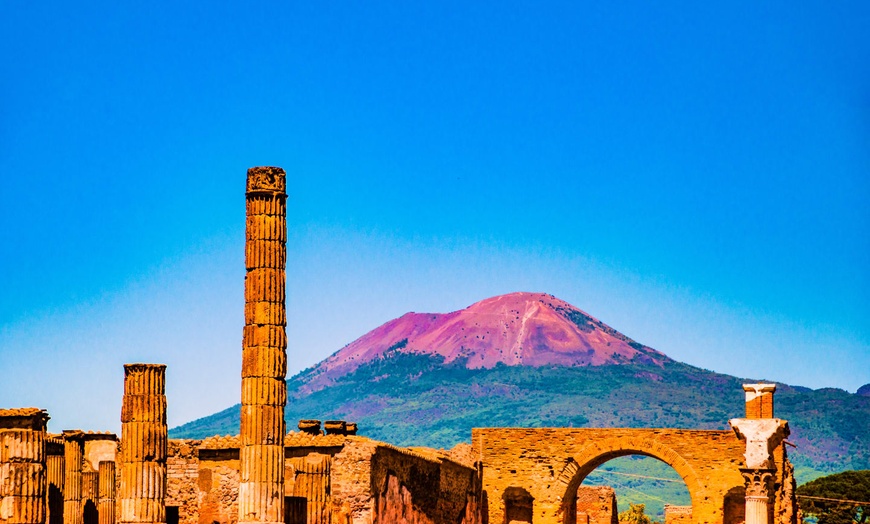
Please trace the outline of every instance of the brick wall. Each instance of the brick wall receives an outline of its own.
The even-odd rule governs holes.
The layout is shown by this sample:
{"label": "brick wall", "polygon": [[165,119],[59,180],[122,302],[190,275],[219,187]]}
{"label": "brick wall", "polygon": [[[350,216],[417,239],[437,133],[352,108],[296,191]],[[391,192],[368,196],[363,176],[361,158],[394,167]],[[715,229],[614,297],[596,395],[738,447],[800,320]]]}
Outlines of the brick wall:
{"label": "brick wall", "polygon": [[726,521],[726,494],[743,496],[743,479],[738,469],[743,463],[744,444],[730,431],[708,431],[669,429],[477,428],[472,431],[472,450],[483,466],[483,487],[489,498],[489,523],[502,523],[505,517],[502,495],[509,488],[525,488],[534,498],[534,523],[540,524],[565,522],[574,494],[585,476],[605,462],[618,456],[633,454],[653,456],[671,465],[684,480],[692,498],[695,522],[734,523],[741,521],[743,516],[738,507],[730,508]]}
{"label": "brick wall", "polygon": [[197,448],[201,441],[195,440],[169,440],[168,445],[168,450],[166,466],[167,470],[166,506],[175,506],[179,508],[179,524],[199,524],[199,505],[197,483],[199,467],[197,453]]}
{"label": "brick wall", "polygon": [[664,524],[692,524],[692,506],[679,506],[666,504],[664,507]]}
{"label": "brick wall", "polygon": [[576,501],[574,505],[574,513],[580,517],[574,519],[577,521],[588,522],[588,524],[618,524],[618,514],[616,496],[613,488],[605,486],[580,486],[577,490]]}

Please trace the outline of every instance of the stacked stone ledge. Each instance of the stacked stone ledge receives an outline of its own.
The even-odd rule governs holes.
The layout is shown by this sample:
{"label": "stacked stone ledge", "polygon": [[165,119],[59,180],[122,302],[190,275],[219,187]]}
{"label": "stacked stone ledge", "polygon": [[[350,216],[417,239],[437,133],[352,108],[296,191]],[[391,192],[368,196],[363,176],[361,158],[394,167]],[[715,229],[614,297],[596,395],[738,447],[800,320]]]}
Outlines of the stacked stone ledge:
{"label": "stacked stone ledge", "polygon": [[155,364],[126,364],[125,369],[124,394],[121,414],[122,430],[121,441],[120,486],[118,497],[118,520],[123,524],[153,524],[166,522],[165,507],[167,441],[165,383],[165,365]]}
{"label": "stacked stone ledge", "polygon": [[243,333],[242,383],[241,388],[239,523],[279,523],[284,521],[284,407],[286,403],[286,322],[285,299],[286,233],[286,183],[284,170],[276,167],[256,167],[248,170],[246,191],[245,298],[245,325]]}
{"label": "stacked stone ledge", "polygon": [[64,486],[63,491],[64,499],[63,524],[82,524],[83,520],[82,503],[82,469],[84,442],[84,433],[77,430],[68,430],[63,432],[64,450]]}
{"label": "stacked stone ledge", "polygon": [[7,524],[41,524],[45,522],[46,482],[45,461],[47,412],[36,408],[25,408],[21,409],[0,409],[0,522]]}

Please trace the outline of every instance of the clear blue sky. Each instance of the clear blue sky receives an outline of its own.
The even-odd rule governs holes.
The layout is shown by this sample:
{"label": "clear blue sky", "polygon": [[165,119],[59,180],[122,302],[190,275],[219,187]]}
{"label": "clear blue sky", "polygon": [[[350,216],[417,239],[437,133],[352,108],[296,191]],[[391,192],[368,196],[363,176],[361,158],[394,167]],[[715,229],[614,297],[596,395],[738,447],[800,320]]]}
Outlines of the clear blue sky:
{"label": "clear blue sky", "polygon": [[0,8],[0,350],[0,405],[49,408],[52,428],[118,429],[123,362],[167,362],[171,426],[238,402],[241,340],[245,169],[257,165],[283,165],[289,177],[288,306],[290,374],[308,367],[374,327],[407,311],[446,312],[496,294],[517,291],[548,291],[680,361],[738,376],[854,391],[870,377],[870,2],[856,1],[708,5],[702,2],[590,4],[578,2],[257,4],[5,2]]}

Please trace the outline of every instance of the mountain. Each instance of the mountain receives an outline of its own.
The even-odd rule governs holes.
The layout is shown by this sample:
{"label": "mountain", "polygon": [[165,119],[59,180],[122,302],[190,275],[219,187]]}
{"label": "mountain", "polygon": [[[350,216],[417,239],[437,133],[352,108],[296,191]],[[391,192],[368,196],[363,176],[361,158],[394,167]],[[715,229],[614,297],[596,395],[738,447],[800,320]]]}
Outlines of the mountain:
{"label": "mountain", "polygon": [[499,364],[511,366],[596,366],[634,361],[660,366],[670,359],[661,353],[634,341],[586,313],[551,295],[536,293],[513,293],[482,300],[462,310],[446,314],[408,313],[369,332],[315,366],[305,377],[301,392],[310,393],[332,385],[339,378],[394,351],[412,354],[441,356],[448,365],[461,358],[467,368],[492,368]]}
{"label": "mountain", "polygon": [[[662,427],[726,429],[728,419],[744,416],[742,383],[758,381],[729,376],[683,364],[629,338],[577,308],[548,294],[515,293],[484,300],[460,311],[444,314],[408,313],[373,330],[315,366],[288,380],[288,405],[285,413],[289,429],[301,418],[340,419],[357,421],[363,434],[396,444],[448,447],[470,439],[470,428],[487,426]],[[831,388],[815,390],[779,384],[775,399],[777,416],[789,420],[792,431],[789,441],[798,447],[789,450],[800,480],[809,480],[822,473],[870,468],[870,397]],[[170,430],[172,438],[196,438],[215,434],[238,433],[240,409],[236,406]]]}

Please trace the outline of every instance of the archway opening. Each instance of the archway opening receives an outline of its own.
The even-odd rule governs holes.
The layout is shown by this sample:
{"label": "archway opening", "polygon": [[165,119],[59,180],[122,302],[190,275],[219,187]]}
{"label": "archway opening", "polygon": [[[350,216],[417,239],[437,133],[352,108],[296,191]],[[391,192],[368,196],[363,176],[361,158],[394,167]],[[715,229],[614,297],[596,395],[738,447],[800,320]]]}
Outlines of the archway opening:
{"label": "archway opening", "polygon": [[668,464],[654,457],[635,454],[629,454],[607,460],[586,475],[578,487],[574,499],[569,505],[564,520],[565,524],[617,524],[619,514],[630,510],[633,504],[636,512],[642,503],[644,514],[654,522],[672,524],[691,523],[691,497],[688,487],[680,475]]}

